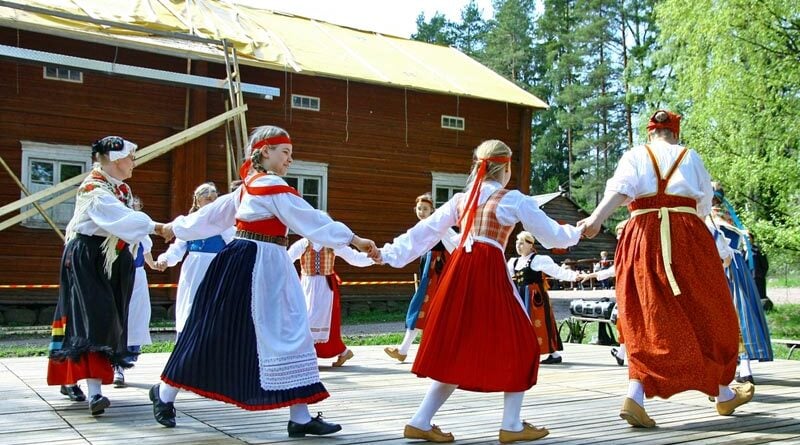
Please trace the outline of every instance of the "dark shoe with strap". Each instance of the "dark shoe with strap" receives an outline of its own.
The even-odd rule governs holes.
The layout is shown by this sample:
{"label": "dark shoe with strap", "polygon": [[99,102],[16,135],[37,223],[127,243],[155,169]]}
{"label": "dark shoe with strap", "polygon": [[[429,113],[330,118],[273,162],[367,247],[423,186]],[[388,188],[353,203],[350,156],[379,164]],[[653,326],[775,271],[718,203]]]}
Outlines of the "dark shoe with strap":
{"label": "dark shoe with strap", "polygon": [[745,376],[743,377],[737,372],[735,377],[735,381],[738,383],[746,383],[748,382],[754,385],[755,385],[754,379],[752,375]]}
{"label": "dark shoe with strap", "polygon": [[149,397],[153,405],[153,414],[156,421],[165,427],[172,428],[176,426],[176,413],[173,402],[163,402],[160,398],[159,394],[160,388],[160,384],[154,384],[149,391]]}
{"label": "dark shoe with strap", "polygon": [[553,356],[552,354],[540,362],[542,364],[558,364],[562,363],[563,360],[561,356]]}
{"label": "dark shoe with strap", "polygon": [[72,401],[81,402],[86,401],[86,396],[78,385],[69,386],[65,385],[61,385],[60,392],[61,394],[66,396]]}
{"label": "dark shoe with strap", "polygon": [[619,358],[617,354],[618,353],[618,349],[616,348],[611,348],[611,354],[614,358],[619,366],[624,366],[624,359]]}
{"label": "dark shoe with strap", "polygon": [[107,397],[97,394],[91,400],[89,405],[89,409],[92,416],[97,416],[103,414],[106,408],[107,408],[111,405],[110,401]]}
{"label": "dark shoe with strap", "polygon": [[289,437],[297,438],[298,437],[304,437],[308,434],[313,435],[325,435],[334,433],[342,430],[341,425],[327,422],[323,420],[321,411],[316,417],[311,419],[308,423],[302,424],[291,421],[288,422],[287,428]]}

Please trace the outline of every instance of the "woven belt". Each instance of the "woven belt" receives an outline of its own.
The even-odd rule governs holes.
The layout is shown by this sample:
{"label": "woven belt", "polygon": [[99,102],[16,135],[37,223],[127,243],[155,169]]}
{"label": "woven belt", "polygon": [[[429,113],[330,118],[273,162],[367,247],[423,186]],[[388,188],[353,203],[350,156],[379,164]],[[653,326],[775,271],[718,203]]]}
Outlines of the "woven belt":
{"label": "woven belt", "polygon": [[284,248],[288,246],[288,237],[282,236],[266,235],[258,233],[242,230],[236,230],[236,237],[259,241],[276,244],[284,247]]}

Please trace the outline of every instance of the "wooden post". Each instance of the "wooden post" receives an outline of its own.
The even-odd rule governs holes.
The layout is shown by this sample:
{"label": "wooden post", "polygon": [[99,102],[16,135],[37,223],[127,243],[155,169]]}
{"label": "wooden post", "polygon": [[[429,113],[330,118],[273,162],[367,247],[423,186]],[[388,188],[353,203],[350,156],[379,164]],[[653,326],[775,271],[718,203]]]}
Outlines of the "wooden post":
{"label": "wooden post", "polygon": [[[45,211],[37,202],[33,202],[33,205],[36,209],[42,216],[45,220],[53,229],[63,242],[65,239],[65,237],[55,223]],[[18,178],[1,156],[0,158],[0,162],[5,169],[14,181],[26,196],[30,196],[31,194],[21,181]]]}

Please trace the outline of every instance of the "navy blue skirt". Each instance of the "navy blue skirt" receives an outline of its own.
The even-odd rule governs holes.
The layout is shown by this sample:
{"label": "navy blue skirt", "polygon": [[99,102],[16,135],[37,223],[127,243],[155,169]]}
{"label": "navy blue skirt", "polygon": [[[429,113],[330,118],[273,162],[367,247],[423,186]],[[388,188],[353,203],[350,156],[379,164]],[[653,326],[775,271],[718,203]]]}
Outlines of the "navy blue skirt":
{"label": "navy blue skirt", "polygon": [[251,311],[253,272],[257,250],[256,243],[248,240],[236,239],[222,250],[210,264],[205,276],[197,291],[189,317],[162,374],[162,380],[172,386],[191,391],[205,397],[233,404],[247,410],[269,410],[301,403],[315,403],[330,396],[321,382],[285,390],[264,390],[260,383],[256,333]]}

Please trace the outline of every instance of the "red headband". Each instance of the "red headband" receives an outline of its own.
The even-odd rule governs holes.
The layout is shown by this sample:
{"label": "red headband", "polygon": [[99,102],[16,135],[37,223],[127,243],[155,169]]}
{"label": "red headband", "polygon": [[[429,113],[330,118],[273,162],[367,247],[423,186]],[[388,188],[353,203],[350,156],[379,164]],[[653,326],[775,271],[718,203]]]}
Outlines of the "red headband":
{"label": "red headband", "polygon": [[[647,132],[651,131],[655,129],[667,129],[673,132],[677,138],[680,132],[680,124],[681,116],[675,113],[665,110],[657,110],[651,117],[647,125]],[[656,122],[655,119],[656,114],[663,111],[667,114],[668,118],[665,122]]]}
{"label": "red headband", "polygon": [[290,138],[286,135],[279,135],[260,140],[253,144],[251,151],[253,151],[264,147],[265,146],[276,146],[282,144],[291,144]]}

